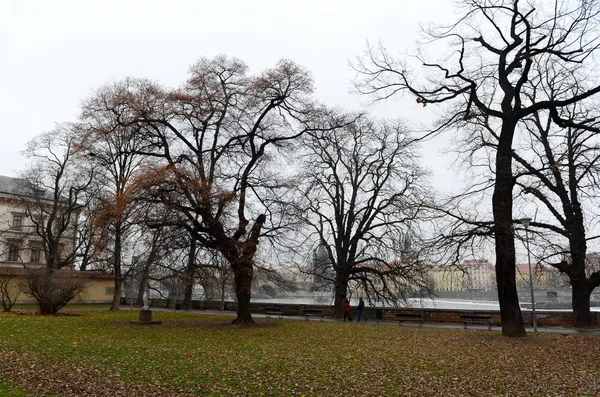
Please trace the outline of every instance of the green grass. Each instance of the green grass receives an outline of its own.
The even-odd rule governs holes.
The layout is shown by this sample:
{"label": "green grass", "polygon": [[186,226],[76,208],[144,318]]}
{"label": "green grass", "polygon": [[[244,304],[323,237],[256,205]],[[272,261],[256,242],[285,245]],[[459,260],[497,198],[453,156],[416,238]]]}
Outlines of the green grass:
{"label": "green grass", "polygon": [[[106,309],[110,308],[111,304],[109,303],[70,303],[62,310],[75,309]],[[15,304],[11,310],[29,310],[31,309],[36,310],[40,307],[36,304]]]}
{"label": "green grass", "polygon": [[6,379],[0,378],[0,397],[19,397],[26,396],[26,392],[24,390],[16,388],[11,385],[7,383]]}
{"label": "green grass", "polygon": [[163,325],[147,327],[131,325],[129,320],[137,320],[138,311],[122,311],[117,313],[73,311],[70,315],[51,317],[22,314],[0,314],[0,378],[35,395],[51,394],[59,396],[96,395],[154,395],[168,396],[203,395],[296,396],[389,395],[436,396],[440,395],[495,396],[597,395],[600,391],[600,338],[591,336],[539,334],[523,339],[507,339],[496,332],[455,329],[451,330],[366,324],[268,319],[257,319],[257,326],[236,326],[230,324],[232,317],[154,311],[154,319],[163,321]]}

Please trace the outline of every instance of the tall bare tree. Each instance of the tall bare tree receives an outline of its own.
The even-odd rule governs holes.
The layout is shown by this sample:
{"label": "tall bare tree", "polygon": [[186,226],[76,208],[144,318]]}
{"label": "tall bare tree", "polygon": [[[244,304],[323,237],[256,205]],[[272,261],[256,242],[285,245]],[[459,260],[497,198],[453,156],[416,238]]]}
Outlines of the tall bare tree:
{"label": "tall bare tree", "polygon": [[396,302],[408,291],[414,289],[426,289],[426,270],[415,249],[402,246],[415,233],[426,190],[426,173],[418,164],[418,142],[410,136],[400,121],[376,121],[360,118],[346,126],[331,132],[318,132],[305,135],[303,141],[306,152],[303,156],[301,182],[298,189],[297,214],[309,228],[308,240],[317,241],[327,254],[326,265],[334,271],[327,271],[323,266],[306,270],[335,288],[335,315],[342,317],[344,299],[348,294],[349,282],[356,283],[371,301],[382,300]]}
{"label": "tall bare tree", "polygon": [[81,242],[76,236],[78,218],[87,197],[85,193],[93,178],[92,170],[75,141],[75,133],[81,126],[74,124],[61,124],[51,131],[35,138],[29,142],[24,154],[32,161],[23,175],[20,198],[33,229],[29,233],[41,240],[41,251],[32,246],[31,256],[37,255],[37,260],[45,265],[42,269],[29,268],[22,287],[25,292],[35,298],[42,314],[54,314],[82,291],[85,286],[84,280],[69,276],[55,277],[55,271],[62,268],[72,268],[78,251],[77,244]]}
{"label": "tall bare tree", "polygon": [[21,202],[32,225],[31,232],[41,240],[46,268],[57,269],[73,266],[78,249],[77,224],[80,213],[87,200],[86,192],[93,179],[93,173],[89,163],[82,154],[75,140],[75,132],[80,126],[68,123],[59,125],[53,130],[36,137],[29,142],[23,154],[31,161],[23,176],[20,191]]}
{"label": "tall bare tree", "polygon": [[[439,125],[440,130],[463,125],[474,119],[488,118],[496,120],[498,141],[494,161],[495,178],[492,198],[493,226],[496,254],[496,270],[503,336],[526,336],[516,290],[515,275],[515,249],[513,225],[513,195],[514,179],[512,149],[518,122],[539,111],[546,110],[551,113],[553,122],[564,127],[569,121],[560,117],[560,109],[589,99],[600,91],[600,86],[591,71],[593,58],[600,42],[598,31],[598,1],[544,1],[464,0],[460,9],[463,15],[453,24],[430,29],[425,32],[427,43],[437,50],[444,44],[453,50],[450,54],[444,54],[442,59],[431,59],[422,52],[414,57],[428,73],[425,80],[414,77],[407,57],[400,61],[391,57],[383,47],[369,49],[366,56],[355,65],[362,76],[356,87],[362,92],[380,98],[388,98],[399,93],[414,95],[418,103],[425,105],[446,104],[447,116]],[[537,98],[533,103],[529,95],[534,89],[531,82],[544,78],[534,64],[556,65],[566,70],[565,78],[575,80],[588,72],[589,78],[579,82],[580,89],[576,93],[563,91],[553,98]]]}
{"label": "tall bare tree", "polygon": [[84,103],[81,116],[82,131],[79,135],[79,144],[93,162],[99,183],[104,187],[98,194],[99,204],[93,214],[93,225],[95,229],[97,249],[109,257],[109,263],[115,276],[114,294],[110,310],[118,310],[122,291],[123,282],[127,276],[128,269],[122,265],[128,237],[134,234],[135,225],[140,219],[139,210],[135,199],[137,192],[133,182],[147,158],[142,154],[148,147],[140,127],[132,124],[125,125],[120,121],[127,116],[126,104],[113,100],[127,93],[136,83],[128,79],[122,82],[102,87]]}
{"label": "tall bare tree", "polygon": [[[587,262],[586,258],[588,241],[599,238],[593,231],[595,202],[598,196],[598,182],[600,167],[600,134],[571,127],[560,128],[553,124],[550,113],[537,112],[525,120],[524,127],[527,131],[528,142],[513,152],[517,165],[516,184],[518,191],[523,195],[529,197],[550,215],[546,220],[534,220],[530,227],[552,232],[554,241],[560,240],[549,246],[544,254],[545,260],[567,276],[570,281],[572,293],[572,305],[576,326],[590,326],[593,320],[590,309],[590,297],[594,289],[600,286],[600,271],[588,272],[586,268]],[[589,110],[581,109],[581,105],[575,105],[564,110],[562,116],[570,120],[595,120]],[[592,121],[592,126],[598,123]]]}
{"label": "tall bare tree", "polygon": [[202,59],[191,67],[189,78],[184,86],[175,90],[165,90],[146,81],[139,81],[125,92],[113,95],[103,106],[108,110],[123,107],[128,112],[119,119],[119,125],[145,129],[147,139],[159,153],[151,153],[162,161],[153,170],[153,178],[144,178],[140,183],[154,200],[181,214],[188,221],[184,223],[201,246],[219,251],[228,261],[234,274],[238,309],[236,322],[253,322],[249,306],[254,268],[254,259],[263,228],[272,220],[266,200],[267,192],[278,187],[278,174],[270,168],[282,153],[291,149],[294,141],[306,131],[318,127],[317,110],[310,99],[312,81],[308,72],[289,61],[281,61],[274,67],[257,76],[248,75],[246,65],[239,60],[221,56],[214,59]]}

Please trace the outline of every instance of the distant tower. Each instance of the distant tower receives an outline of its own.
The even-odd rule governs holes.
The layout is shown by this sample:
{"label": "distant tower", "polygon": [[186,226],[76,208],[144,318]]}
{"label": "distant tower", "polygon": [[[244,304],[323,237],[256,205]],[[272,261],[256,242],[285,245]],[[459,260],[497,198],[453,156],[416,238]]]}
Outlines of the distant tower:
{"label": "distant tower", "polygon": [[412,245],[412,235],[410,231],[407,231],[404,235],[404,236],[401,240],[400,258],[402,262],[403,261],[407,260],[412,256],[413,252]]}
{"label": "distant tower", "polygon": [[312,262],[313,270],[312,268],[313,276],[313,289],[320,289],[330,283],[326,280],[331,279],[333,272],[331,262],[326,248],[321,242],[317,247],[313,253],[313,258]]}

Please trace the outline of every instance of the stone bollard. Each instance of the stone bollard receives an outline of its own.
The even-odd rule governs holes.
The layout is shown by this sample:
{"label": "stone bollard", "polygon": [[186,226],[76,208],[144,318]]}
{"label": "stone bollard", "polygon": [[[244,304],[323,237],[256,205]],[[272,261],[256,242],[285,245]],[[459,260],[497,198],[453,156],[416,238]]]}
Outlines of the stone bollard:
{"label": "stone bollard", "polygon": [[150,310],[146,310],[142,309],[141,311],[140,309],[139,321],[142,322],[151,322],[152,320],[152,311]]}
{"label": "stone bollard", "polygon": [[152,318],[152,311],[148,309],[141,309],[140,312],[139,317],[139,321],[130,321],[131,324],[136,325],[157,325],[161,324],[161,321],[153,321]]}

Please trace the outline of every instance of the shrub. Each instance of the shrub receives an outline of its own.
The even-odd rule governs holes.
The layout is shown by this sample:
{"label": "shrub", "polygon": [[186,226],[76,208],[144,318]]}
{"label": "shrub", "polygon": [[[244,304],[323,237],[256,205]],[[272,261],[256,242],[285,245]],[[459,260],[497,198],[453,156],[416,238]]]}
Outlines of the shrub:
{"label": "shrub", "polygon": [[19,286],[13,281],[13,277],[6,275],[0,275],[0,298],[2,305],[3,311],[8,312],[11,310],[17,299],[20,292]]}
{"label": "shrub", "polygon": [[75,277],[73,272],[63,273],[59,274],[53,270],[48,268],[41,269],[28,269],[24,280],[21,286],[22,291],[31,296],[36,300],[39,306],[41,315],[55,314],[68,303],[84,291],[86,284],[85,280]]}

